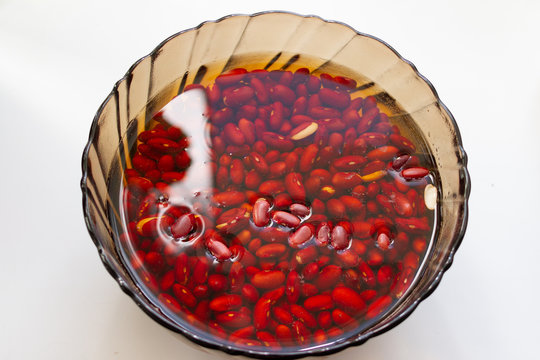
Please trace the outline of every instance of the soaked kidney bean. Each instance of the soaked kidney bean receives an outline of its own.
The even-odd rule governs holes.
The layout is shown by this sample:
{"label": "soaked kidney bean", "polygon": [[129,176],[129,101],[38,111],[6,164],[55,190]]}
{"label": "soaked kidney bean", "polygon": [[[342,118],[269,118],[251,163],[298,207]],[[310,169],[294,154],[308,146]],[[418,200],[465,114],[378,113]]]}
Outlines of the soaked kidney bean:
{"label": "soaked kidney bean", "polygon": [[[187,85],[184,94],[195,88],[205,90],[209,105],[204,144],[194,144],[191,126],[184,128],[166,122],[162,113],[156,114],[144,131],[140,132],[127,169],[121,204],[127,218],[119,242],[128,267],[137,281],[176,322],[187,322],[208,332],[221,341],[243,347],[261,347],[277,350],[293,346],[330,343],[351,330],[385,314],[409,289],[429,246],[435,216],[424,204],[424,187],[434,182],[427,157],[417,151],[421,146],[402,134],[389,117],[388,108],[373,96],[362,97],[355,80],[341,75],[313,74],[306,68],[290,71],[245,70],[238,68],[219,75],[209,86]],[[195,153],[200,145],[208,146],[208,153]]]}

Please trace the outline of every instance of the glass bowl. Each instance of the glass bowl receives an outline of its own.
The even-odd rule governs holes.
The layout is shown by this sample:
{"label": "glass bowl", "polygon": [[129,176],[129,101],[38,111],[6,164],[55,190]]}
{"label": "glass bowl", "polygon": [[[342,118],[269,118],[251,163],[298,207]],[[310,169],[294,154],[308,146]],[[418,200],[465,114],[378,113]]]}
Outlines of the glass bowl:
{"label": "glass bowl", "polygon": [[[415,67],[384,42],[372,36],[360,33],[342,23],[327,21],[315,16],[304,16],[283,12],[266,12],[252,15],[235,15],[208,22],[169,37],[148,55],[138,60],[116,84],[97,112],[92,124],[88,143],[83,152],[81,185],[83,196],[83,209],[88,230],[104,265],[123,290],[149,315],[159,323],[198,344],[230,353],[262,358],[285,357],[289,358],[333,353],[349,346],[361,344],[370,338],[390,329],[402,321],[434,290],[449,267],[464,235],[467,222],[467,205],[470,189],[467,161],[456,122],[448,110],[442,103],[430,82],[417,72]],[[269,349],[250,349],[223,343],[210,336],[194,332],[172,320],[143,293],[122,262],[114,238],[115,231],[111,223],[111,204],[115,201],[109,183],[112,164],[122,155],[117,152],[128,129],[144,130],[149,118],[180,92],[187,84],[204,82],[210,74],[218,74],[243,65],[247,62],[263,65],[269,70],[286,68],[305,56],[311,69],[338,70],[342,73],[362,74],[367,82],[362,85],[369,89],[373,81],[385,91],[373,95],[399,103],[402,112],[393,116],[412,118],[425,140],[436,168],[435,175],[437,179],[437,222],[430,250],[419,275],[404,297],[379,320],[372,325],[330,343],[276,353]]]}

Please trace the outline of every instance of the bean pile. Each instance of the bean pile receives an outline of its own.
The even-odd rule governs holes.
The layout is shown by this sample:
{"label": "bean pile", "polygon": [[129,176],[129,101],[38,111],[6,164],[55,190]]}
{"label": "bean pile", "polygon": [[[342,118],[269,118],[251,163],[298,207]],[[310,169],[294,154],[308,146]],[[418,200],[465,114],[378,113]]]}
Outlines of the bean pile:
{"label": "bean pile", "polygon": [[423,190],[431,180],[426,164],[422,164],[414,144],[393,125],[372,96],[360,97],[355,79],[325,74],[313,75],[304,67],[293,72],[237,69],[218,76],[210,86],[190,85],[185,90],[204,89],[210,106],[210,115],[206,127],[210,144],[209,165],[212,170],[211,188],[204,195],[208,201],[200,201],[201,194],[197,192],[187,204],[173,204],[169,200],[172,183],[181,184],[188,171],[197,171],[191,164],[189,130],[169,125],[156,113],[151,128],[138,134],[138,144],[131,159],[132,168],[125,170],[126,185],[122,197],[127,220],[120,241],[130,267],[146,290],[153,294],[159,306],[181,323],[187,323],[220,339],[242,346],[282,348],[324,343],[379,317],[395,303],[409,287],[426,252],[433,225],[433,213],[424,205]]}

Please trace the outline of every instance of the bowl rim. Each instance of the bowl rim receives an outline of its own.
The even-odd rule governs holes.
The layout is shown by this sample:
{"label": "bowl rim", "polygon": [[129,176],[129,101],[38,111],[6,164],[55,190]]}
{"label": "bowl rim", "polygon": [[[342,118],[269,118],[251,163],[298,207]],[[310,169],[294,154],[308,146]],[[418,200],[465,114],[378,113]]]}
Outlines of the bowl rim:
{"label": "bowl rim", "polygon": [[[317,15],[302,15],[294,12],[279,10],[271,10],[248,14],[230,14],[214,20],[207,20],[194,27],[183,30],[171,35],[157,45],[151,52],[135,61],[129,68],[122,78],[117,81],[108,95],[97,110],[92,122],[87,143],[84,149],[81,163],[82,173],[80,184],[82,195],[83,214],[88,232],[97,249],[103,264],[108,272],[117,282],[122,290],[149,316],[163,326],[183,336],[189,340],[207,348],[220,350],[232,355],[243,355],[255,358],[268,359],[272,358],[293,359],[311,356],[323,356],[332,354],[353,346],[359,346],[371,338],[384,333],[394,328],[407,318],[438,286],[445,272],[451,267],[456,252],[460,246],[464,237],[467,226],[469,213],[468,204],[471,188],[471,179],[467,168],[468,157],[464,149],[460,131],[453,115],[442,101],[433,85],[426,77],[421,74],[413,63],[402,56],[389,44],[375,36],[360,32],[349,25],[340,21],[324,19]],[[452,243],[447,255],[447,259],[425,291],[419,294],[418,298],[386,325],[376,330],[369,331],[361,336],[351,337],[344,342],[330,344],[325,347],[300,352],[278,353],[245,349],[201,338],[193,334],[186,329],[175,327],[149,308],[138,297],[133,290],[129,287],[103,254],[103,247],[91,224],[88,202],[88,189],[87,182],[89,174],[88,167],[88,156],[98,128],[98,121],[105,107],[117,92],[120,84],[129,78],[134,69],[144,60],[155,56],[166,43],[182,34],[199,29],[207,24],[218,23],[233,17],[247,17],[251,18],[271,14],[279,14],[292,15],[303,18],[314,18],[325,23],[341,25],[351,30],[357,35],[370,38],[383,44],[395,54],[399,60],[407,64],[419,78],[427,84],[437,103],[448,116],[455,131],[456,148],[458,148],[461,159],[459,170],[463,188],[462,222],[456,237]]]}

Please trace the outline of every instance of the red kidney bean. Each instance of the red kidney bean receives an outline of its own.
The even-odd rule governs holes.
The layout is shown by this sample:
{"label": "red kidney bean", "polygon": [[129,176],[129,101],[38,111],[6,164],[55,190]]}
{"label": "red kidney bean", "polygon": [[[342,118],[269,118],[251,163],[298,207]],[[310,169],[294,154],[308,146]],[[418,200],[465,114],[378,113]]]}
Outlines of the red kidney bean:
{"label": "red kidney bean", "polygon": [[319,124],[316,122],[310,117],[306,115],[302,114],[295,114],[297,115],[293,115],[290,120],[292,125],[297,127],[304,124],[310,124],[312,123]]}
{"label": "red kidney bean", "polygon": [[259,233],[260,237],[265,241],[270,242],[286,242],[288,238],[289,233],[276,228],[270,227],[271,228],[266,228]]}
{"label": "red kidney bean", "polygon": [[306,326],[307,325],[304,325],[302,321],[294,321],[291,326],[292,326],[292,335],[295,339],[298,344],[300,345],[304,345],[308,343],[311,335],[311,333]]}
{"label": "red kidney bean", "polygon": [[310,281],[314,279],[317,275],[319,271],[319,266],[317,262],[314,262],[307,265],[306,265],[302,271],[303,279],[306,281]]}
{"label": "red kidney bean", "polygon": [[283,211],[276,211],[275,213],[274,211],[272,218],[276,223],[293,228],[299,225],[300,223],[300,219],[294,215],[290,213]]}
{"label": "red kidney bean", "polygon": [[236,118],[240,121],[241,119],[249,121],[250,120],[255,120],[255,119],[258,114],[258,110],[256,106],[252,105],[245,105],[238,109],[238,110],[236,114]]}
{"label": "red kidney bean", "polygon": [[246,197],[244,193],[237,191],[227,191],[225,192],[221,192],[213,196],[214,203],[221,207],[230,207],[242,204],[246,199]]}
{"label": "red kidney bean", "polygon": [[379,147],[384,145],[387,144],[388,137],[384,134],[376,132],[369,132],[368,133],[364,133],[361,137],[369,146],[374,147]]}
{"label": "red kidney bean", "polygon": [[258,188],[261,183],[261,177],[257,171],[253,170],[248,172],[245,176],[245,184],[248,189],[254,189]]}
{"label": "red kidney bean", "polygon": [[394,145],[402,150],[409,151],[407,152],[414,153],[416,150],[415,145],[408,139],[400,135],[396,134],[391,134],[389,137],[390,140]]}
{"label": "red kidney bean", "polygon": [[160,288],[162,291],[166,291],[170,289],[174,283],[175,277],[175,272],[174,270],[170,270],[163,276],[160,282]]}
{"label": "red kidney bean", "polygon": [[187,169],[190,165],[191,163],[191,159],[186,151],[181,151],[174,158],[176,166],[181,170]]}
{"label": "red kidney bean", "polygon": [[353,126],[359,123],[360,119],[360,117],[357,109],[351,108],[349,107],[343,111],[343,121],[349,126]]}
{"label": "red kidney bean", "polygon": [[266,328],[268,324],[270,311],[272,305],[272,301],[264,298],[260,298],[255,305],[253,315],[253,323],[256,329],[260,330]]}
{"label": "red kidney bean", "polygon": [[375,120],[379,114],[379,110],[377,107],[371,108],[366,108],[367,99],[369,99],[369,96],[364,103],[363,112],[363,114],[357,127],[358,134],[362,134],[368,131],[372,126]]}
{"label": "red kidney bean", "polygon": [[293,270],[289,272],[287,276],[285,292],[288,300],[291,303],[296,303],[298,300],[301,294],[300,293],[300,280],[299,276],[297,272]]}
{"label": "red kidney bean", "polygon": [[339,189],[344,190],[352,188],[362,183],[362,179],[358,173],[354,172],[338,172],[333,175],[332,180],[332,185]]}
{"label": "red kidney bean", "polygon": [[212,124],[219,125],[217,126],[223,125],[229,122],[232,118],[234,113],[233,110],[227,107],[225,107],[217,111],[214,111],[211,116],[211,120]]}
{"label": "red kidney bean", "polygon": [[318,324],[322,329],[326,329],[325,330],[331,327],[332,325],[332,317],[330,312],[328,311],[322,311],[318,314],[317,319]]}
{"label": "red kidney bean", "polygon": [[377,273],[377,280],[379,284],[379,285],[384,286],[388,285],[392,280],[394,275],[393,269],[388,265],[384,265],[379,268],[379,269]]}
{"label": "red kidney bean", "polygon": [[310,209],[306,206],[302,204],[296,203],[290,205],[289,209],[291,212],[291,213],[300,217],[305,217],[309,215],[310,213]]}
{"label": "red kidney bean", "polygon": [[238,83],[244,78],[247,72],[245,69],[241,68],[236,68],[230,70],[225,73],[219,75],[216,79],[216,84],[220,86],[220,88],[224,88]]}
{"label": "red kidney bean", "polygon": [[268,213],[270,208],[270,204],[267,200],[263,198],[259,198],[255,203],[253,207],[253,221],[255,225],[261,227],[267,225],[270,219]]}
{"label": "red kidney bean", "polygon": [[340,250],[344,249],[348,247],[350,242],[349,236],[347,232],[343,226],[338,225],[333,228],[331,234],[331,243],[335,250]]}
{"label": "red kidney bean", "polygon": [[317,229],[316,234],[315,240],[318,245],[321,246],[325,246],[329,243],[330,239],[331,228],[330,227],[328,223],[322,222]]}
{"label": "red kidney bean", "polygon": [[313,230],[311,226],[306,224],[301,226],[290,236],[288,241],[290,246],[295,248],[300,246],[310,240],[313,236]]}
{"label": "red kidney bean", "polygon": [[313,94],[319,91],[319,90],[321,86],[321,81],[318,77],[311,75],[308,79],[306,83],[306,86],[309,93]]}
{"label": "red kidney bean", "polygon": [[156,162],[153,160],[143,155],[135,155],[132,159],[133,167],[139,171],[139,172],[143,173],[156,169]]}
{"label": "red kidney bean", "polygon": [[231,123],[227,123],[224,128],[224,133],[225,137],[229,142],[231,144],[240,146],[244,144],[245,142],[245,138],[241,130],[235,125]]}
{"label": "red kidney bean", "polygon": [[306,264],[311,262],[314,261],[318,254],[317,250],[315,247],[311,246],[305,248],[298,251],[295,256],[295,260],[300,264]]}
{"label": "red kidney bean", "polygon": [[[334,303],[332,297],[329,295],[316,295],[306,299],[304,302],[304,308],[309,311],[314,311],[316,312],[330,309],[334,307]],[[314,325],[316,327],[316,320]]]}
{"label": "red kidney bean", "polygon": [[315,106],[309,107],[309,104],[308,106],[308,112],[307,110],[308,115],[314,119],[318,120],[327,119],[336,119],[341,117],[341,112],[338,110],[333,108],[321,106]]}
{"label": "red kidney bean", "polygon": [[375,276],[373,271],[370,267],[366,262],[361,262],[358,267],[359,272],[362,279],[365,284],[369,287],[373,287],[376,285],[376,281]]}
{"label": "red kidney bean", "polygon": [[417,179],[423,178],[429,174],[429,170],[425,168],[419,167],[413,167],[402,170],[401,174],[404,178],[408,180]]}
{"label": "red kidney bean", "polygon": [[345,249],[344,251],[340,252],[335,255],[337,260],[339,264],[345,268],[349,268],[358,265],[360,259],[358,255],[354,250],[350,249]]}
{"label": "red kidney bean", "polygon": [[286,193],[280,193],[275,197],[274,202],[275,207],[280,208],[286,208],[292,204],[292,200],[288,194]]}
{"label": "red kidney bean", "polygon": [[192,308],[196,306],[197,302],[197,300],[193,295],[189,289],[182,285],[178,284],[174,284],[172,287],[173,292],[176,298],[179,302],[183,304],[189,308]]}
{"label": "red kidney bean", "polygon": [[392,298],[389,296],[382,296],[369,305],[365,316],[369,319],[374,318],[384,311],[386,309],[387,309],[392,302]]}
{"label": "red kidney bean", "polygon": [[236,341],[242,344],[253,343],[253,340],[250,340],[249,337],[253,336],[255,332],[255,330],[254,326],[249,326],[242,328],[232,332],[229,338],[232,341]]}
{"label": "red kidney bean", "polygon": [[337,170],[342,171],[355,171],[361,168],[362,165],[367,161],[364,157],[356,155],[345,156],[334,160],[332,164]]}
{"label": "red kidney bean", "polygon": [[393,193],[391,197],[390,197],[393,202],[394,209],[395,209],[397,213],[401,216],[409,217],[413,215],[414,211],[413,205],[405,195],[395,192],[397,193]]}
{"label": "red kidney bean", "polygon": [[251,282],[256,288],[263,289],[272,289],[276,288],[282,284],[285,280],[285,274],[280,271],[269,270],[265,270],[259,272],[255,274],[251,280]]}
{"label": "red kidney bean", "polygon": [[280,161],[273,163],[269,168],[271,177],[276,178],[280,177],[286,173],[287,167],[286,163],[282,161]]}
{"label": "red kidney bean", "polygon": [[345,326],[349,326],[353,325],[354,327],[358,326],[358,324],[354,318],[353,318],[343,311],[339,309],[334,309],[331,314],[333,322],[336,324],[343,327]]}
{"label": "red kidney bean", "polygon": [[293,200],[302,200],[306,197],[305,189],[302,183],[302,178],[300,174],[292,172],[288,174],[285,178],[285,187],[287,191]]}
{"label": "red kidney bean", "polygon": [[267,90],[263,83],[260,79],[256,78],[251,78],[250,82],[251,86],[253,89],[256,97],[260,104],[266,104],[268,103],[270,98]]}
{"label": "red kidney bean", "polygon": [[341,76],[337,76],[333,78],[338,87],[343,89],[350,90],[356,88],[357,84],[356,80],[346,77]]}
{"label": "red kidney bean", "polygon": [[157,166],[157,167],[160,171],[165,172],[173,171],[175,168],[175,161],[172,155],[163,155],[159,160]]}
{"label": "red kidney bean", "polygon": [[146,143],[153,149],[161,153],[165,153],[172,154],[176,153],[181,150],[181,147],[174,141],[167,138],[150,138]]}
{"label": "red kidney bean", "polygon": [[259,330],[256,334],[257,338],[261,341],[262,345],[273,348],[278,349],[282,348],[279,344],[278,340],[273,335],[268,332],[260,331]]}
{"label": "red kidney bean", "polygon": [[430,228],[428,223],[427,218],[396,218],[395,221],[396,225],[401,228],[405,231],[416,232],[428,231]]}
{"label": "red kidney bean", "polygon": [[427,241],[425,238],[421,237],[417,238],[415,238],[412,243],[412,246],[415,251],[419,254],[423,254],[427,247]]}
{"label": "red kidney bean", "polygon": [[307,310],[303,307],[299,305],[295,304],[291,304],[290,307],[291,314],[300,321],[308,327],[311,328],[315,327],[317,324],[316,318]]}
{"label": "red kidney bean", "polygon": [[220,261],[224,261],[230,258],[232,254],[228,247],[224,244],[221,242],[211,238],[207,240],[205,244],[207,248],[210,252],[216,259]]}
{"label": "red kidney bean", "polygon": [[162,293],[158,295],[158,300],[164,304],[172,311],[176,313],[181,313],[182,311],[181,305],[176,301],[173,297],[166,293]]}
{"label": "red kidney bean", "polygon": [[256,252],[256,256],[259,258],[273,258],[278,257],[282,255],[287,251],[287,247],[283,244],[277,243],[270,243],[272,244],[267,244],[260,247]]}
{"label": "red kidney bean", "polygon": [[194,228],[196,223],[195,218],[193,214],[184,214],[179,217],[175,222],[175,223],[171,225],[171,231],[172,235],[176,238],[183,238],[187,236]]}
{"label": "red kidney bean", "polygon": [[345,122],[338,117],[325,118],[318,119],[320,125],[323,126],[329,130],[327,131],[340,131],[345,130],[346,126]]}
{"label": "red kidney bean", "polygon": [[155,128],[154,129],[143,131],[138,135],[138,140],[145,143],[149,140],[153,138],[167,138],[168,136],[167,131]]}
{"label": "red kidney bean", "polygon": [[208,278],[208,285],[210,289],[211,290],[215,292],[220,292],[226,289],[227,284],[227,280],[225,276],[221,274],[210,274]]}
{"label": "red kidney bean", "polygon": [[336,287],[332,292],[332,298],[337,305],[343,308],[352,312],[357,313],[364,311],[366,307],[365,303],[358,293],[351,289],[346,287]]}
{"label": "red kidney bean", "polygon": [[328,265],[321,270],[315,284],[318,289],[325,290],[332,288],[339,280],[341,276],[342,272],[341,267],[334,265]]}
{"label": "red kidney bean", "polygon": [[306,97],[304,96],[299,96],[295,101],[292,108],[292,118],[296,115],[303,115],[306,113],[307,109],[308,102]]}
{"label": "red kidney bean", "polygon": [[231,291],[236,292],[241,289],[245,281],[245,271],[243,266],[241,262],[234,262],[231,266],[228,277],[229,279],[229,286],[231,290]]}
{"label": "red kidney bean", "polygon": [[324,88],[319,91],[319,97],[323,105],[330,107],[339,109],[343,109],[347,108],[350,104],[350,98],[348,94],[344,92],[334,90],[325,88]]}
{"label": "red kidney bean", "polygon": [[294,144],[291,140],[287,139],[283,136],[272,132],[262,132],[262,139],[266,145],[272,148],[276,149],[280,151],[290,151],[294,148]]}
{"label": "red kidney bean", "polygon": [[398,170],[402,168],[409,159],[410,156],[406,154],[401,155],[397,156],[396,156],[393,161],[392,164],[393,169]]}
{"label": "red kidney bean", "polygon": [[291,313],[282,307],[276,306],[272,308],[272,313],[274,317],[280,323],[285,324],[289,324],[293,322],[293,318]]}
{"label": "red kidney bean", "polygon": [[242,87],[225,89],[223,92],[223,103],[227,106],[233,107],[237,107],[246,104],[254,95],[254,90],[248,86],[240,86]]}
{"label": "red kidney bean", "polygon": [[306,282],[301,285],[301,292],[302,296],[306,298],[309,297],[313,296],[319,293],[319,292],[315,285]]}
{"label": "red kidney bean", "polygon": [[271,129],[275,130],[279,130],[284,120],[285,114],[284,116],[284,111],[285,111],[282,103],[278,101],[275,101],[271,106],[271,110],[269,116],[269,125]]}
{"label": "red kidney bean", "polygon": [[244,166],[241,160],[237,159],[233,159],[230,168],[230,177],[233,184],[239,185],[243,183],[244,182],[245,170]]}
{"label": "red kidney bean", "polygon": [[280,324],[276,327],[275,331],[277,339],[285,343],[291,342],[292,338],[292,333],[289,327],[285,325],[281,324]]}
{"label": "red kidney bean", "polygon": [[230,311],[221,313],[215,315],[216,321],[219,325],[230,328],[237,329],[245,327],[249,325],[251,321],[251,317],[243,313],[236,311]]}
{"label": "red kidney bean", "polygon": [[209,309],[213,311],[222,312],[233,310],[239,308],[242,304],[242,297],[238,295],[232,294],[224,294],[213,299],[209,304]]}
{"label": "red kidney bean", "polygon": [[246,143],[250,144],[254,144],[256,140],[256,138],[255,125],[250,121],[244,118],[241,118],[238,123],[238,128],[239,130],[242,134]]}
{"label": "red kidney bean", "polygon": [[392,146],[381,146],[371,151],[367,154],[367,158],[371,160],[379,160],[384,161],[392,159],[397,153],[399,151],[396,147]]}
{"label": "red kidney bean", "polygon": [[292,106],[296,100],[296,96],[295,92],[286,86],[281,84],[278,84],[270,89],[270,96],[274,101],[278,101],[282,103],[287,106]]}
{"label": "red kidney bean", "polygon": [[257,290],[253,285],[249,284],[244,284],[241,290],[242,296],[249,301],[249,302],[254,303],[258,300],[259,296],[259,294]]}
{"label": "red kidney bean", "polygon": [[377,246],[382,250],[388,250],[391,245],[391,241],[389,237],[386,233],[382,232],[377,236]]}

